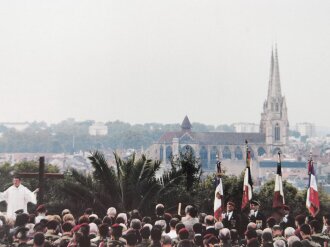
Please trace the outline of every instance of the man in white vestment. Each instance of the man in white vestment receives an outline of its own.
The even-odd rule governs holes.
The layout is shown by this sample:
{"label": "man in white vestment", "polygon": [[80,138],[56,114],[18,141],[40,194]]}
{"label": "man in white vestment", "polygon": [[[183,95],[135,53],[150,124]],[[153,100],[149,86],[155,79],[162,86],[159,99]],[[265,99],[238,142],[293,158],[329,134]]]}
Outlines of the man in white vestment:
{"label": "man in white vestment", "polygon": [[23,211],[27,213],[27,203],[30,202],[36,204],[36,194],[38,191],[38,189],[32,192],[27,188],[21,184],[21,179],[17,176],[13,178],[13,185],[3,192],[0,192],[0,201],[4,201],[3,200],[7,202],[7,217],[15,219],[16,217],[15,211],[16,211],[20,209],[25,210]]}

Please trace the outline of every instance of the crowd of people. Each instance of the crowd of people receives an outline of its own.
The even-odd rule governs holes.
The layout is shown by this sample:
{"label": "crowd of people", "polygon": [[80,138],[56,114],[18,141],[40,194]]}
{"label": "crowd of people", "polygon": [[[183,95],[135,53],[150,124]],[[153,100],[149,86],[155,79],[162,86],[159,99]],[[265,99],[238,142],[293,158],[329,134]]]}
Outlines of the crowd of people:
{"label": "crowd of people", "polygon": [[35,214],[29,214],[21,210],[16,211],[16,218],[7,218],[3,213],[0,217],[0,246],[33,246],[37,247],[46,246],[55,246],[66,247],[74,246],[89,247],[136,246],[140,247],[155,246],[176,246],[180,247],[201,246],[244,247],[329,247],[330,214],[323,215],[323,221],[300,215],[294,217],[290,215],[290,210],[286,205],[282,208],[282,217],[270,217],[266,218],[259,208],[259,201],[250,201],[248,214],[238,213],[233,202],[229,201],[226,205],[226,209],[222,215],[221,219],[215,219],[213,215],[207,215],[199,212],[195,206],[189,205],[185,207],[185,216],[175,215],[166,212],[164,205],[160,204],[156,205],[154,215],[148,216],[142,216],[137,209],[127,213],[117,212],[116,208],[111,207],[102,215],[95,214],[91,208],[86,209],[80,217],[75,217],[69,209],[64,209],[60,215],[48,214],[45,205],[38,206]]}

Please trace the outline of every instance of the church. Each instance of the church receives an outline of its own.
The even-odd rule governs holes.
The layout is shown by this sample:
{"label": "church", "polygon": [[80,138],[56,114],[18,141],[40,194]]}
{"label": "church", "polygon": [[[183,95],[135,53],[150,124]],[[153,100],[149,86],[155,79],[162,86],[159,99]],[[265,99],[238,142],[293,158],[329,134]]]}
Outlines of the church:
{"label": "church", "polygon": [[272,50],[267,100],[263,103],[263,112],[261,113],[260,128],[259,133],[214,132],[194,132],[192,126],[188,117],[186,116],[181,125],[181,131],[171,132],[167,132],[162,135],[159,140],[150,147],[147,152],[152,158],[160,160],[165,165],[170,163],[171,157],[179,155],[180,150],[184,152],[189,149],[192,152],[200,159],[203,169],[207,169],[214,170],[217,160],[240,161],[245,159],[245,140],[248,141],[249,150],[251,151],[251,157],[255,159],[259,157],[271,157],[279,151],[285,153],[287,149],[288,143],[289,125],[285,97],[282,96],[277,48],[275,46]]}

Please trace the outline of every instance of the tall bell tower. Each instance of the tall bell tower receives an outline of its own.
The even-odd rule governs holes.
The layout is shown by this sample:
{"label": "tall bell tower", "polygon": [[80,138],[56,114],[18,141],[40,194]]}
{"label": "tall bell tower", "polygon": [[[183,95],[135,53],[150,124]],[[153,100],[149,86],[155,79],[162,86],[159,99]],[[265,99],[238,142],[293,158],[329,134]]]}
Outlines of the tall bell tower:
{"label": "tall bell tower", "polygon": [[279,66],[277,48],[276,43],[275,46],[272,48],[270,72],[267,98],[264,103],[263,108],[263,112],[261,115],[260,128],[260,132],[265,134],[266,140],[265,138],[266,144],[269,148],[269,152],[273,154],[279,151],[285,152],[286,148],[288,144],[289,128],[289,124],[288,120],[287,111],[286,101],[284,96],[282,96],[281,89]]}

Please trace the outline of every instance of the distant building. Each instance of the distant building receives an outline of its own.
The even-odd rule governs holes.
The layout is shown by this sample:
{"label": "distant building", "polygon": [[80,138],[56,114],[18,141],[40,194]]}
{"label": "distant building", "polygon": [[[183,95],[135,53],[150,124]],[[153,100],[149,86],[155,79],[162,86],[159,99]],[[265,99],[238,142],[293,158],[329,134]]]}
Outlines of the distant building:
{"label": "distant building", "polygon": [[242,133],[258,133],[260,129],[260,125],[253,123],[235,123],[233,124],[232,124],[235,130],[235,132]]}
{"label": "distant building", "polygon": [[104,136],[108,134],[108,127],[102,123],[100,122],[96,122],[98,123],[95,123],[89,127],[89,134],[92,136]]}
{"label": "distant building", "polygon": [[[234,162],[245,159],[245,140],[248,140],[249,148],[252,157],[261,156],[272,156],[279,151],[284,152],[287,150],[289,124],[287,114],[287,109],[285,99],[282,95],[281,90],[277,50],[276,46],[271,55],[271,65],[268,92],[260,122],[260,132],[254,130],[255,126],[249,130],[250,133],[245,133],[244,124],[237,125],[241,133],[231,132],[193,132],[191,123],[186,115],[181,125],[181,131],[171,132],[167,132],[146,151],[152,158],[160,160],[165,164],[169,164],[170,157],[178,155],[180,151],[185,152],[188,150],[192,151],[200,160],[204,169],[214,169],[217,160],[217,156],[222,160],[226,159]],[[234,168],[231,165],[230,169]]]}
{"label": "distant building", "polygon": [[315,126],[314,124],[305,122],[306,123],[297,123],[296,126],[296,131],[298,131],[302,137],[303,136],[314,137],[316,132],[315,131]]}
{"label": "distant building", "polygon": [[0,125],[2,125],[7,128],[10,129],[15,129],[17,131],[22,131],[29,127],[31,125],[27,122],[3,122],[5,123],[0,123]]}

